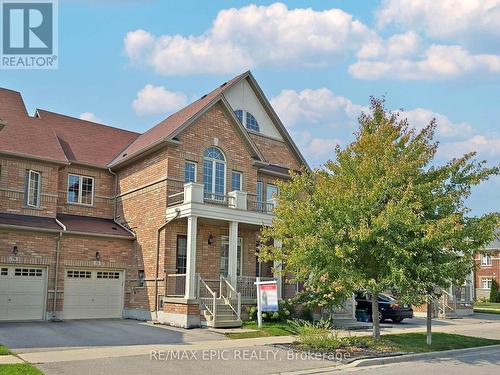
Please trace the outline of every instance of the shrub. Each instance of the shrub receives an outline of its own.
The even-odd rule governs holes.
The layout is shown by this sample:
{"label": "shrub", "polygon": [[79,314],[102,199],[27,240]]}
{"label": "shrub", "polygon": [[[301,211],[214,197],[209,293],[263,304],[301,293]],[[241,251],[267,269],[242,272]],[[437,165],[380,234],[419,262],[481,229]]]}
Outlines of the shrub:
{"label": "shrub", "polygon": [[345,346],[344,339],[338,337],[338,333],[334,330],[330,321],[326,320],[321,320],[317,322],[311,322],[303,320],[288,321],[293,333],[297,335],[298,344],[300,348],[322,352],[332,351]]}
{"label": "shrub", "polygon": [[[294,313],[294,309],[292,304],[290,300],[280,300],[278,303],[278,312],[263,312],[262,317],[264,322],[271,322],[286,321],[290,319]],[[253,306],[246,309],[249,316],[249,321],[257,321],[257,313],[258,311],[256,306]]]}
{"label": "shrub", "polygon": [[500,294],[498,285],[495,279],[493,279],[490,291],[490,302],[500,302]]}

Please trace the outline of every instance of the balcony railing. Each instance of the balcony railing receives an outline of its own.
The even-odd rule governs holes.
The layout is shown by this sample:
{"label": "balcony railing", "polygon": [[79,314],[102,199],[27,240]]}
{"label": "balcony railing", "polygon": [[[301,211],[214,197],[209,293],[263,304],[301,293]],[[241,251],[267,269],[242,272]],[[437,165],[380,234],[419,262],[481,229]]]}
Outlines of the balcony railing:
{"label": "balcony railing", "polygon": [[228,195],[224,195],[213,193],[204,192],[204,201],[205,203],[227,207],[234,207],[235,203],[235,197],[233,196]]}
{"label": "balcony railing", "polygon": [[[276,204],[276,200],[272,200],[268,202],[264,202],[258,201],[256,195],[241,191],[232,191],[227,194],[221,194],[205,192],[203,184],[193,183],[187,183],[183,185],[183,190],[179,191],[177,186],[169,188],[169,194],[167,198],[167,202],[169,207],[176,205],[188,203],[202,203],[241,210],[257,212],[268,214],[272,214]],[[180,182],[176,181],[177,185]]]}

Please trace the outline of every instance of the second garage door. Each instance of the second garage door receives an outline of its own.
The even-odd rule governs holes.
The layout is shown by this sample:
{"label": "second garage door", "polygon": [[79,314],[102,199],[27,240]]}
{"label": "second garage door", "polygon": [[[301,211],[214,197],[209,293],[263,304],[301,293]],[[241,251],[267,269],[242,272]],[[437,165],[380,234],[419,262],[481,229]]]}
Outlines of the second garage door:
{"label": "second garage door", "polygon": [[65,277],[63,319],[119,318],[121,318],[123,309],[123,289],[124,271],[83,269],[67,269]]}

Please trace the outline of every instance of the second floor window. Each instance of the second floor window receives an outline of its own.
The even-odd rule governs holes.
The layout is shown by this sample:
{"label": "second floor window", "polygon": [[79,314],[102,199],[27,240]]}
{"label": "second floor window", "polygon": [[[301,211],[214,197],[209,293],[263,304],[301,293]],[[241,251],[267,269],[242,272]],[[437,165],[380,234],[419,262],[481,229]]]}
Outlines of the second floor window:
{"label": "second floor window", "polygon": [[260,181],[258,181],[256,185],[256,190],[257,202],[262,202],[263,200],[263,183]]}
{"label": "second floor window", "polygon": [[188,161],[185,162],[184,175],[184,181],[185,183],[192,182],[196,182],[196,163]]}
{"label": "second floor window", "polygon": [[40,173],[32,170],[28,170],[27,173],[26,197],[26,205],[32,207],[39,207],[40,203],[41,178]]}
{"label": "second floor window", "polygon": [[225,186],[226,164],[225,157],[221,150],[215,147],[210,147],[204,152],[203,177],[204,189],[205,197],[209,199],[220,199],[221,196],[225,195]]}
{"label": "second floor window", "polygon": [[241,191],[242,189],[242,173],[237,171],[233,171],[232,174],[232,191]]}
{"label": "second floor window", "polygon": [[94,178],[92,177],[70,174],[68,176],[68,184],[67,199],[68,203],[72,203],[86,205],[93,205],[94,185]]}
{"label": "second floor window", "polygon": [[277,198],[279,194],[279,189],[276,185],[268,184],[266,186],[266,199],[268,203],[274,203]]}
{"label": "second floor window", "polygon": [[485,253],[481,253],[480,258],[481,262],[481,266],[490,266],[492,265],[492,261],[491,254]]}

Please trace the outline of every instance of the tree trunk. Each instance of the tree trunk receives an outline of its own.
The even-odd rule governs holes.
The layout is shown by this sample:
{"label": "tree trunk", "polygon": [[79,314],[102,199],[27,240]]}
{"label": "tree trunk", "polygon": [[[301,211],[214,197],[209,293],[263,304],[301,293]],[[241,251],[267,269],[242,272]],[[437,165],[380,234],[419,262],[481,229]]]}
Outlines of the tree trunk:
{"label": "tree trunk", "polygon": [[426,319],[427,327],[427,345],[431,345],[432,343],[432,308],[433,304],[431,296],[428,296],[427,305],[427,315]]}
{"label": "tree trunk", "polygon": [[372,315],[373,333],[373,337],[376,341],[380,340],[380,321],[379,317],[378,300],[378,293],[372,293]]}

